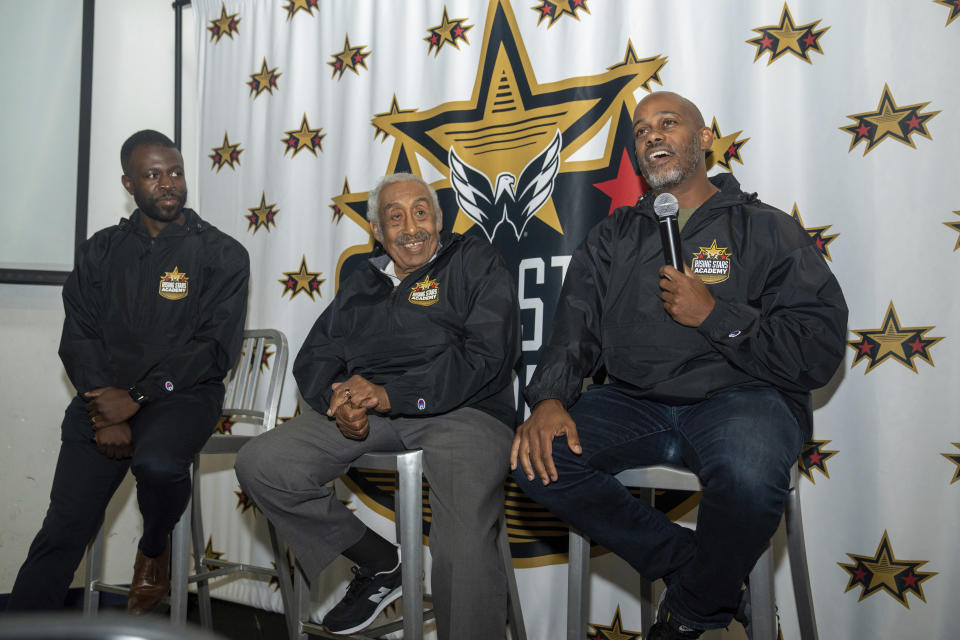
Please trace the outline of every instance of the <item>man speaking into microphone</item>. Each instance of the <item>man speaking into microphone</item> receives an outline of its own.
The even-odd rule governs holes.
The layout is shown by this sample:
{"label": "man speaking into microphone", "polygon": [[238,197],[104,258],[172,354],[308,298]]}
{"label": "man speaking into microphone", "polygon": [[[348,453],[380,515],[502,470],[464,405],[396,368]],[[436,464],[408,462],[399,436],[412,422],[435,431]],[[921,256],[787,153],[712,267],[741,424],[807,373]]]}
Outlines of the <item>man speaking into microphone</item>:
{"label": "man speaking into microphone", "polygon": [[[642,99],[634,112],[635,151],[641,171],[651,188],[634,207],[622,207],[591,230],[572,258],[555,314],[551,339],[541,352],[538,367],[524,394],[533,414],[518,428],[510,458],[518,484],[534,499],[608,549],[620,555],[648,580],[663,578],[668,585],[648,640],[698,638],[707,629],[727,627],[740,606],[744,581],[780,522],[789,488],[790,470],[812,430],[811,390],[827,384],[842,360],[845,347],[847,309],[840,287],[807,233],[794,219],[743,191],[730,173],[707,178],[705,156],[713,137],[696,105],[679,95],[660,91]],[[679,526],[629,492],[613,476],[626,468],[663,463],[693,470],[703,485],[696,532]],[[607,375],[581,393],[583,379]]]}

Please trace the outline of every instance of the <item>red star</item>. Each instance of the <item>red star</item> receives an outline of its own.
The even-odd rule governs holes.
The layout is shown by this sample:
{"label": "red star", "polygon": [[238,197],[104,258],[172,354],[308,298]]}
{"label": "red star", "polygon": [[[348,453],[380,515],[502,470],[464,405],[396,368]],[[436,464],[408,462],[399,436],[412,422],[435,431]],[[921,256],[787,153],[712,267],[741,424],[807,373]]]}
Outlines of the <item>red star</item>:
{"label": "red star", "polygon": [[825,242],[823,238],[818,236],[815,240],[815,243],[818,249],[818,250],[823,251],[825,246]]}
{"label": "red star", "polygon": [[864,138],[868,136],[870,131],[870,127],[865,123],[861,123],[859,127],[855,129],[859,137],[864,137]]}
{"label": "red star", "polygon": [[625,148],[622,153],[616,178],[593,185],[611,198],[611,203],[608,215],[612,213],[617,207],[634,205],[639,197],[645,190],[640,178],[635,172],[629,158],[628,152]]}
{"label": "red star", "polygon": [[316,279],[315,279],[310,282],[310,284],[311,288],[315,290],[319,288],[320,284]]}
{"label": "red star", "polygon": [[453,32],[456,37],[459,37],[463,35],[463,31],[462,27],[458,26],[454,28]]}
{"label": "red star", "polygon": [[808,33],[808,34],[803,40],[807,47],[811,47],[815,44],[816,40],[812,33]]}
{"label": "red star", "polygon": [[761,48],[765,49],[772,48],[773,39],[770,36],[765,34],[763,39],[761,41]]}
{"label": "red star", "polygon": [[912,353],[922,353],[924,349],[924,343],[920,339],[918,335],[913,341],[907,344],[912,348]]}
{"label": "red star", "polygon": [[288,139],[287,142],[288,147],[295,148],[296,148],[297,144],[297,141],[295,137],[291,135]]}
{"label": "red star", "polygon": [[906,122],[911,130],[920,128],[921,121],[915,113],[910,119],[906,121]]}
{"label": "red star", "polygon": [[732,156],[736,155],[737,151],[737,145],[735,144],[731,144],[731,145],[726,152],[727,156]]}
{"label": "red star", "polygon": [[906,586],[911,588],[915,588],[918,580],[916,575],[911,571],[903,577],[903,581]]}
{"label": "red star", "polygon": [[431,37],[431,41],[430,39],[431,44],[437,44],[439,40],[439,36],[437,34],[433,34]]}
{"label": "red star", "polygon": [[338,60],[334,63],[334,68],[338,70],[342,67],[342,61]]}
{"label": "red star", "polygon": [[816,451],[809,454],[809,459],[812,464],[819,464],[822,460],[823,455]]}
{"label": "red star", "polygon": [[864,342],[857,346],[861,354],[869,355],[872,351],[873,345],[868,342],[865,339]]}
{"label": "red star", "polygon": [[363,58],[362,57],[358,52],[357,54],[355,54],[353,58],[354,62],[358,63],[362,62]]}
{"label": "red star", "polygon": [[544,1],[544,5],[540,8],[541,12],[545,15],[550,15],[552,12],[552,7],[545,2]]}
{"label": "red star", "polygon": [[319,145],[321,144],[322,136],[318,135],[315,135],[311,140],[314,145]]}
{"label": "red star", "polygon": [[864,582],[867,574],[866,570],[862,567],[858,567],[855,572],[854,575],[857,581]]}
{"label": "red star", "polygon": [[296,282],[293,278],[289,278],[285,283],[285,288],[288,289],[292,290],[296,287]]}
{"label": "red star", "polygon": [[578,7],[582,5],[583,4],[583,0],[572,0],[572,5],[576,7]]}

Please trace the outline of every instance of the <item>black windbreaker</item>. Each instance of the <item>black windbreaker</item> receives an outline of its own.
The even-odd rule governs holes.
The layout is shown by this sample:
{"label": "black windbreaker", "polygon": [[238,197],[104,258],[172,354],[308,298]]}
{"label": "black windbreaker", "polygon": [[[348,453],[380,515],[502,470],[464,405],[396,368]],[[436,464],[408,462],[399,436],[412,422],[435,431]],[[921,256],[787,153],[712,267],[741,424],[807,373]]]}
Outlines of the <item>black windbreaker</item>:
{"label": "black windbreaker", "polygon": [[695,211],[681,232],[686,265],[701,257],[708,259],[698,264],[717,305],[698,329],[677,324],[663,308],[657,274],[664,261],[652,194],[642,198],[636,207],[622,207],[591,230],[572,258],[558,303],[550,343],[542,349],[537,369],[524,394],[530,406],[552,397],[569,407],[579,395],[583,379],[605,367],[610,383],[631,395],[671,404],[691,404],[729,388],[760,385],[776,387],[790,399],[806,427],[810,426],[809,391],[827,383],[842,360],[845,348],[847,309],[839,284],[805,230],[790,216],[741,191],[732,174],[721,174],[710,179],[720,190]]}
{"label": "black windbreaker", "polygon": [[386,389],[391,405],[390,415],[410,417],[443,414],[464,406],[479,409],[512,426],[515,422],[515,404],[511,377],[520,352],[519,310],[515,285],[499,253],[485,241],[447,233],[441,235],[439,252],[432,261],[407,276],[397,288],[381,270],[390,260],[384,252],[376,252],[342,283],[335,298],[316,321],[297,356],[293,371],[303,398],[319,413],[328,410],[332,384],[356,374]]}
{"label": "black windbreaker", "polygon": [[248,254],[241,244],[202,220],[193,210],[185,209],[185,224],[169,224],[153,239],[140,225],[139,210],[117,225],[99,231],[79,247],[74,268],[62,290],[66,314],[59,352],[70,379],[79,393],[103,386],[126,388],[135,385],[151,398],[157,398],[204,383],[220,382],[239,354],[245,317],[249,272]]}

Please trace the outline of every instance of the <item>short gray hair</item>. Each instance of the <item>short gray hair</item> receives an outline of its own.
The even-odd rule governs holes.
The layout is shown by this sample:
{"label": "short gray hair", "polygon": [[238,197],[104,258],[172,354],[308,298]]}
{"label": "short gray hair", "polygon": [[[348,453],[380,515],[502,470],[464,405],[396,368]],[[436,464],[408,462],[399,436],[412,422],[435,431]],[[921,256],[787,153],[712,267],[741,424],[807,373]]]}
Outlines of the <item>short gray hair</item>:
{"label": "short gray hair", "polygon": [[417,182],[425,186],[430,194],[435,212],[436,220],[438,227],[442,225],[442,210],[440,207],[437,194],[433,187],[422,178],[413,174],[405,172],[398,172],[396,173],[388,174],[381,178],[374,188],[370,191],[368,196],[366,217],[371,222],[380,225],[379,214],[379,197],[382,189],[388,185],[400,182],[411,181]]}

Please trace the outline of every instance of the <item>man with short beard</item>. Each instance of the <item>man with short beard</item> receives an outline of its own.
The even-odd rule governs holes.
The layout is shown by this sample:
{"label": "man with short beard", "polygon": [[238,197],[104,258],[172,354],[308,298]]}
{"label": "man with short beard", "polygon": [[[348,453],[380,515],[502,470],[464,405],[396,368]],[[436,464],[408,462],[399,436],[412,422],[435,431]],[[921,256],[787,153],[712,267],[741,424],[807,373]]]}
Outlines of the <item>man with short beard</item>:
{"label": "man with short beard", "polygon": [[293,371],[307,408],[301,415],[243,446],[235,466],[241,486],[289,543],[306,577],[312,581],[340,554],[356,565],[345,595],[322,619],[327,631],[348,635],[367,627],[385,607],[401,595],[401,566],[397,548],[365,525],[338,499],[330,482],[345,473],[350,463],[367,452],[422,449],[431,509],[430,536],[432,590],[438,637],[442,640],[488,640],[505,636],[507,599],[506,580],[498,547],[496,524],[504,506],[504,483],[515,414],[512,373],[520,354],[519,311],[515,283],[498,252],[484,239],[442,232],[442,214],[435,191],[419,177],[402,173],[386,175],[370,193],[367,212],[371,233],[380,245],[341,283],[335,298],[316,321],[295,360]]}
{"label": "man with short beard", "polygon": [[[704,153],[711,147],[712,134],[695,105],[681,96],[665,92],[645,96],[634,113],[635,152],[644,178],[652,187],[634,207],[622,207],[592,230],[572,258],[556,310],[551,339],[541,352],[538,367],[524,394],[533,414],[518,429],[510,457],[515,479],[525,492],[598,543],[621,556],[648,580],[664,579],[667,587],[648,640],[694,639],[708,629],[726,627],[737,612],[744,581],[780,521],[789,487],[790,471],[811,431],[810,391],[827,383],[842,360],[845,346],[847,310],[840,287],[807,232],[791,217],[744,192],[730,173],[707,178]],[[695,533],[674,523],[650,505],[636,499],[613,476],[626,468],[666,463],[696,472],[703,487]],[[685,263],[682,271],[665,265],[653,200],[663,192],[677,197]],[[581,392],[583,381],[603,371],[607,377]]]}
{"label": "man with short beard", "polygon": [[61,428],[62,441],[47,514],[13,586],[7,610],[62,608],[78,562],[102,523],[106,506],[129,468],[135,476],[138,505],[143,518],[143,534],[139,542],[127,608],[133,614],[146,614],[158,604],[169,588],[170,535],[191,494],[190,463],[215,428],[224,395],[223,377],[238,358],[245,316],[249,271],[247,250],[185,207],[187,190],[181,154],[169,137],[148,129],[133,134],[121,147],[122,183],[139,207],[130,217],[93,235],[77,249],[75,266],[63,288],[65,318],[59,353],[77,395],[67,408]]}

